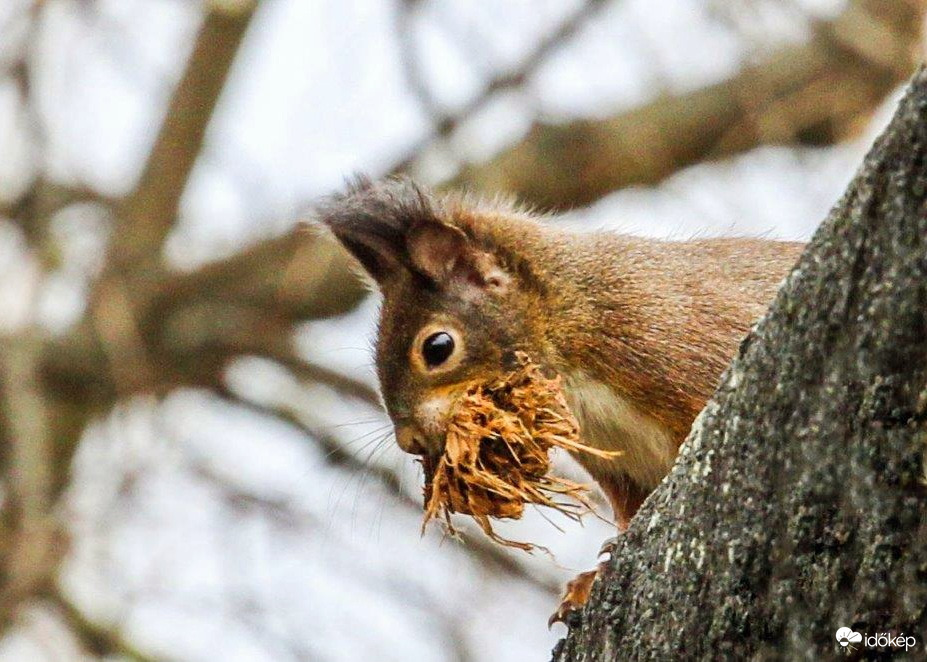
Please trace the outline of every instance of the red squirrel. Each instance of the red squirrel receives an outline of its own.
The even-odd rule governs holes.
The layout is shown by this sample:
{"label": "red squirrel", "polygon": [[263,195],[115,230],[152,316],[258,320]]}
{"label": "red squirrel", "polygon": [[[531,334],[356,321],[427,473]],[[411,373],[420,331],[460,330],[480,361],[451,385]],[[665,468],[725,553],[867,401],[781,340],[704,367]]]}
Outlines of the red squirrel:
{"label": "red squirrel", "polygon": [[[612,506],[618,530],[624,530],[644,500],[668,472],[691,425],[750,326],[764,312],[803,246],[799,243],[740,238],[663,241],[607,232],[572,233],[517,205],[459,194],[435,194],[402,177],[377,182],[361,179],[319,208],[321,220],[375,281],[383,296],[376,347],[376,365],[385,407],[395,426],[396,441],[403,450],[418,455],[441,454],[448,412],[469,384],[502,376],[510,353],[519,350],[562,376],[568,402],[579,423],[583,443],[597,448],[622,452],[612,460],[581,453],[574,456],[600,486]],[[597,571],[590,571],[572,581],[551,623],[584,604]]]}

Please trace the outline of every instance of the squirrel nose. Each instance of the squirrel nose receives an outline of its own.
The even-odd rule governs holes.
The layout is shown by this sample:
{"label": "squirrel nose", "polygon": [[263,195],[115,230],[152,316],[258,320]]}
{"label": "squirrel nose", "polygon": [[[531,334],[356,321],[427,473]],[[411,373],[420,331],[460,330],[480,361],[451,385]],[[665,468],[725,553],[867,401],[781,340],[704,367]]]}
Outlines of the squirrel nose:
{"label": "squirrel nose", "polygon": [[423,441],[424,437],[419,429],[413,424],[404,424],[402,425],[397,425],[395,429],[395,434],[398,445],[404,451],[411,454],[424,455],[426,451]]}

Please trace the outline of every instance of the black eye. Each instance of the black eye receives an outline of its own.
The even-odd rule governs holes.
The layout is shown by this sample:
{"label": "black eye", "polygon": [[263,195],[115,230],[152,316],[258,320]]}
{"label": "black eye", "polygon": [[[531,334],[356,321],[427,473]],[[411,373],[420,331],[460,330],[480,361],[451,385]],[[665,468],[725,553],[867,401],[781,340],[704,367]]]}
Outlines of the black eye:
{"label": "black eye", "polygon": [[455,344],[451,335],[445,332],[438,332],[429,336],[423,341],[422,352],[425,361],[428,367],[435,367],[443,363],[450,357],[454,350]]}

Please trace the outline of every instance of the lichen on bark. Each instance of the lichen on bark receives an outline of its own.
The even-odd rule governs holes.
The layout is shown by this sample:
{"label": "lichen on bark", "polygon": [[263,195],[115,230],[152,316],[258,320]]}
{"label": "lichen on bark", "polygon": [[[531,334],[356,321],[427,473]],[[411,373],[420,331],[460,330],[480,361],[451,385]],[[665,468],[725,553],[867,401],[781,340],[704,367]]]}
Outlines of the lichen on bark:
{"label": "lichen on bark", "polygon": [[890,125],[874,145],[848,189],[820,227],[767,313],[744,342],[715,395],[697,420],[670,475],[649,498],[619,542],[608,569],[597,582],[588,605],[553,655],[560,662],[654,659],[829,659],[847,655],[834,636],[841,625],[866,634],[886,632],[916,636],[917,646],[909,651],[856,645],[852,657],[918,658],[927,649],[927,492],[923,456],[927,434],[927,72],[922,68],[915,76]]}

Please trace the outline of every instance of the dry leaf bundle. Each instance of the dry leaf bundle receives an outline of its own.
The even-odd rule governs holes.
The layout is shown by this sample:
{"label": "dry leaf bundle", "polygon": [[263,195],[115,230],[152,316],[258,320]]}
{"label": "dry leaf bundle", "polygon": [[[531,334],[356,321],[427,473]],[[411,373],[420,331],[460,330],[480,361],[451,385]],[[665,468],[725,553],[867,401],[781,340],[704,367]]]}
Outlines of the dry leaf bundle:
{"label": "dry leaf bundle", "polygon": [[449,532],[455,532],[450,520],[452,512],[471,515],[491,539],[502,544],[530,551],[537,546],[503,538],[493,531],[488,518],[520,518],[527,503],[546,506],[575,519],[591,509],[586,485],[549,474],[550,465],[549,452],[554,447],[611,458],[617,454],[589,447],[579,442],[579,425],[567,406],[559,375],[549,379],[524,353],[518,353],[519,367],[500,380],[472,385],[450,416],[443,455],[423,461],[425,472],[425,514],[423,528],[433,517],[444,517]]}

